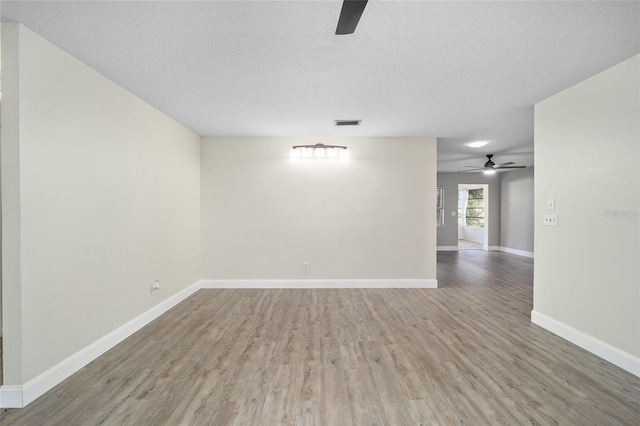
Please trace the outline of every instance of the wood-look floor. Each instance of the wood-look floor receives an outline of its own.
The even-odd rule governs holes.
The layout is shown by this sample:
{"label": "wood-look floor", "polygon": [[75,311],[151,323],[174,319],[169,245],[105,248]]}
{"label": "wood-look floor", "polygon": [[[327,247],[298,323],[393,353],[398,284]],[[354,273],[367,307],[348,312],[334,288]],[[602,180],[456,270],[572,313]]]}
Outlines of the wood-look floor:
{"label": "wood-look floor", "polygon": [[438,254],[439,289],[202,290],[25,408],[8,410],[0,415],[1,425],[189,424],[236,425],[314,425],[569,424],[575,425],[640,424],[640,379],[529,323],[532,300],[532,259],[502,253],[470,251]]}

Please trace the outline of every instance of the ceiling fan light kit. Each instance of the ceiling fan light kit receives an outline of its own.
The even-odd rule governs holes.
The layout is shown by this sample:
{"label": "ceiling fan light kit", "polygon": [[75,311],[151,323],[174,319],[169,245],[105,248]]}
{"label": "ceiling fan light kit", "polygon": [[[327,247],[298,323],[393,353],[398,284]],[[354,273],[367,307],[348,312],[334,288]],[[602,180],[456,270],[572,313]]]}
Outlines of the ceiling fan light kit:
{"label": "ceiling fan light kit", "polygon": [[478,172],[482,172],[487,175],[492,175],[501,170],[512,169],[521,169],[527,166],[517,166],[512,162],[508,162],[499,164],[495,164],[492,160],[493,154],[486,155],[487,159],[488,159],[482,167],[472,166],[465,166],[470,169],[466,170],[457,171],[460,173]]}

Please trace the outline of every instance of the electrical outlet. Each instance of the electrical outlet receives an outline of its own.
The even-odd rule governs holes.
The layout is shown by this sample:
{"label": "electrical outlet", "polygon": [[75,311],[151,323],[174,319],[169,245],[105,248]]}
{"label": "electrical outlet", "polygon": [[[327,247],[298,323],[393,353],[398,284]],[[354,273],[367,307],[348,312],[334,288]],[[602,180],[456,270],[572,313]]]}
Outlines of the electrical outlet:
{"label": "electrical outlet", "polygon": [[544,215],[544,225],[547,226],[558,226],[558,215]]}
{"label": "electrical outlet", "polygon": [[151,284],[151,294],[153,294],[160,289],[160,282],[158,279]]}
{"label": "electrical outlet", "polygon": [[309,269],[309,264],[308,262],[304,262],[303,265],[303,269],[306,271],[310,270]]}

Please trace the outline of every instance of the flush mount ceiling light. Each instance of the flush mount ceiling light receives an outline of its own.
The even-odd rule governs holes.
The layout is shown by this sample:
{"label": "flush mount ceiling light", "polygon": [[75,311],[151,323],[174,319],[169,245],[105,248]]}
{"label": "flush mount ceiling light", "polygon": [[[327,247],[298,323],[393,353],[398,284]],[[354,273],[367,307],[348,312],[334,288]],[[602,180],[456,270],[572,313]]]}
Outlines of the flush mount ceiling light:
{"label": "flush mount ceiling light", "polygon": [[491,141],[472,141],[474,142],[469,142],[465,144],[467,146],[473,148],[479,148],[484,146],[486,145]]}
{"label": "flush mount ceiling light", "polygon": [[290,152],[290,158],[294,159],[303,158],[323,158],[346,159],[350,157],[350,150],[345,146],[331,145],[327,145],[320,143],[312,145],[301,145],[293,146]]}

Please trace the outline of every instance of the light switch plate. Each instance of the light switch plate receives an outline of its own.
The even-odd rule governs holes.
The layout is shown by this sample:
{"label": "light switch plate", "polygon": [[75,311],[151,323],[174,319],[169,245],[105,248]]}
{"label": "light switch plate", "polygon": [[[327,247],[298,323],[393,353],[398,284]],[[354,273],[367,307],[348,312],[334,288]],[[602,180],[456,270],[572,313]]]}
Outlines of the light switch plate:
{"label": "light switch plate", "polygon": [[550,198],[548,199],[547,208],[549,210],[555,210],[555,198]]}

